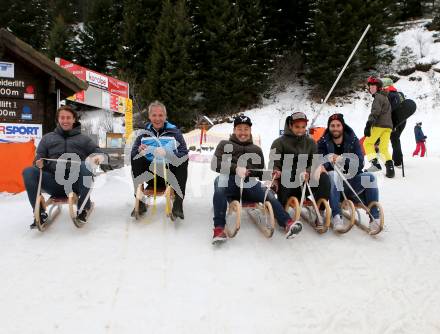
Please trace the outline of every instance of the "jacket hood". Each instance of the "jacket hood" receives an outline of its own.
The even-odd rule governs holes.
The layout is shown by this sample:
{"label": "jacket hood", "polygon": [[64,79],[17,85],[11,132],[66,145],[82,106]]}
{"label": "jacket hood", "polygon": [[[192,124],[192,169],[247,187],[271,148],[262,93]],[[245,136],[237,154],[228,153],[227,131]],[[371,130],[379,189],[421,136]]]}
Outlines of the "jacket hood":
{"label": "jacket hood", "polygon": [[286,136],[291,137],[297,140],[297,141],[301,141],[305,139],[308,136],[305,134],[302,136],[298,136],[293,133],[289,126],[290,116],[288,116],[285,121],[284,129],[284,133],[283,136]]}

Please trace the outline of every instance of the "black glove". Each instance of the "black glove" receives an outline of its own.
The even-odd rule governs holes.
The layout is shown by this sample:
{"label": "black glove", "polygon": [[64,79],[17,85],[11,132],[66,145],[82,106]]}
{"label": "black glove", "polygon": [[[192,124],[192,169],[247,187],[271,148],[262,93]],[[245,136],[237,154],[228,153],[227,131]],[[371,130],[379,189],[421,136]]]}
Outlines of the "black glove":
{"label": "black glove", "polygon": [[371,122],[367,122],[364,130],[364,136],[366,137],[370,137],[371,135],[371,127],[372,123]]}

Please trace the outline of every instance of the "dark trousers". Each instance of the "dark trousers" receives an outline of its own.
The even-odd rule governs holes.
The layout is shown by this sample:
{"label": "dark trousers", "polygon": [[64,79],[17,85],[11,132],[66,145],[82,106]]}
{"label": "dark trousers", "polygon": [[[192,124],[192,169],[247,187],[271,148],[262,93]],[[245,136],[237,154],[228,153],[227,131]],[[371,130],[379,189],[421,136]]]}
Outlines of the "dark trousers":
{"label": "dark trousers", "polygon": [[[135,193],[138,186],[144,182],[148,182],[148,188],[153,188],[154,170],[154,162],[147,160],[145,157],[141,156],[136,159],[131,158],[132,175]],[[166,174],[167,181],[175,191],[177,195],[183,199],[185,195],[186,185],[188,174],[188,160],[185,161],[178,166],[167,164],[168,168]],[[156,180],[158,189],[166,187],[165,182],[164,167],[163,163],[157,162],[156,165]]]}
{"label": "dark trousers", "polygon": [[403,160],[403,155],[401,146],[400,137],[406,125],[406,122],[404,122],[395,129],[391,134],[390,139],[392,146],[393,151],[392,156],[395,165],[399,166],[402,164]]}
{"label": "dark trousers", "polygon": [[[322,198],[327,200],[330,198],[331,184],[329,176],[325,173],[321,173],[318,186],[311,186],[312,193],[316,200],[317,201]],[[284,187],[281,183],[278,192],[278,199],[281,203],[284,208],[289,198],[292,196],[296,197],[300,201],[301,199],[302,191],[301,187],[289,188]],[[310,195],[307,188],[305,195],[306,197]]]}
{"label": "dark trousers", "polygon": [[[72,184],[72,191],[78,195],[78,209],[82,206],[83,202],[87,195],[91,186],[91,178],[93,174],[86,166],[83,161],[80,166],[79,175],[75,183]],[[48,194],[53,197],[64,197],[68,196],[69,189],[55,180],[55,174],[43,170],[41,191]],[[39,178],[39,168],[35,167],[29,167],[24,169],[22,174],[29,201],[34,210],[37,193]],[[90,196],[84,207],[86,210],[90,209]]]}
{"label": "dark trousers", "polygon": [[[235,175],[219,175],[214,182],[214,194],[213,198],[214,214],[214,227],[224,227],[226,223],[226,217],[227,205],[229,201],[240,199],[240,187],[237,185]],[[242,202],[251,202],[262,203],[267,189],[259,182],[251,187],[243,187]],[[274,211],[274,215],[279,225],[283,227],[285,226],[290,217],[283,207],[271,191],[269,191],[266,200],[270,202]]]}

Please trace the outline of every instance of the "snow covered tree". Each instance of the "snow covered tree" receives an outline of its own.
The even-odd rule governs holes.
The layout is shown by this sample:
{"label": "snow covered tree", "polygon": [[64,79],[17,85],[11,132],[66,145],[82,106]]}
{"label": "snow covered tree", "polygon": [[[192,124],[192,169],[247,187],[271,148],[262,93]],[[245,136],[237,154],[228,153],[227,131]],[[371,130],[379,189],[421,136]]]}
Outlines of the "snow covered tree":
{"label": "snow covered tree", "polygon": [[55,57],[60,57],[66,59],[72,59],[73,55],[73,38],[74,36],[71,27],[64,22],[64,18],[60,15],[59,15],[52,26],[47,43],[46,48],[46,54],[50,59],[54,60]]}
{"label": "snow covered tree", "polygon": [[397,64],[399,71],[407,69],[415,66],[415,63],[417,59],[413,51],[410,47],[406,46],[402,50],[399,58],[397,62]]}
{"label": "snow covered tree", "polygon": [[157,100],[162,101],[166,105],[169,118],[181,125],[193,125],[194,107],[194,102],[193,98],[195,94],[194,85],[195,79],[195,75],[193,67],[190,62],[190,48],[192,44],[192,27],[188,15],[185,0],[178,0],[174,6],[170,0],[164,0],[162,11],[157,27],[150,56],[146,66],[147,77],[144,83],[144,96],[147,103]]}

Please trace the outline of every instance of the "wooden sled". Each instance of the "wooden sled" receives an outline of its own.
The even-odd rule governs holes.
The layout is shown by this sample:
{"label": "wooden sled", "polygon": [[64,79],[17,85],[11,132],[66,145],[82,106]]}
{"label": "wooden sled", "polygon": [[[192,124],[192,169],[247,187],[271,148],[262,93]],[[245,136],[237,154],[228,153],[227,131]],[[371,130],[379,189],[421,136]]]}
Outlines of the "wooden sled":
{"label": "wooden sled", "polygon": [[[370,235],[376,235],[380,233],[383,229],[384,225],[384,212],[382,207],[379,202],[371,202],[368,206],[368,212],[367,211],[364,206],[360,203],[353,204],[352,200],[345,200],[352,204],[348,204],[355,209],[351,212],[343,209],[342,212],[346,219],[349,219],[353,221],[353,225],[355,225]],[[369,227],[362,222],[362,216],[368,216],[370,222],[372,219],[368,213],[370,212],[373,207],[377,208],[379,212],[380,223],[378,231],[371,231]]]}
{"label": "wooden sled", "polygon": [[236,200],[230,202],[227,213],[225,230],[226,234],[230,239],[236,236],[240,228],[241,220],[241,215],[242,209],[246,210],[251,219],[260,230],[267,238],[271,238],[274,232],[275,226],[275,220],[271,203],[267,200],[264,204],[250,202],[242,204],[242,205]]}
{"label": "wooden sled", "polygon": [[[151,200],[154,196],[154,190],[149,188],[145,189],[143,184],[140,184],[137,189],[135,200],[134,216],[137,221],[141,216],[139,212],[139,206],[141,201],[144,201],[147,207],[147,212],[150,205]],[[166,212],[166,216],[170,218],[173,222],[176,219],[172,213],[172,207],[175,194],[174,190],[169,186],[164,187],[166,188],[160,188],[156,190],[156,197],[161,197],[165,196],[166,200],[166,205],[169,211],[170,212]]]}
{"label": "wooden sled", "polygon": [[[85,224],[77,220],[77,209],[78,197],[75,192],[71,192],[67,197],[50,197],[47,201],[42,194],[40,197],[40,206],[46,211],[48,215],[48,221],[44,224],[41,223],[39,215],[35,215],[35,220],[38,230],[42,232],[46,230],[53,222],[57,218],[61,211],[63,205],[68,204],[70,217],[72,221],[77,228],[82,228]],[[87,219],[94,208],[94,204],[95,203],[91,202],[91,207],[87,214]]]}
{"label": "wooden sled", "polygon": [[356,209],[352,201],[347,199],[346,199],[341,202],[341,210],[343,222],[345,227],[343,230],[337,231],[338,233],[343,234],[349,232],[355,224],[355,221]]}
{"label": "wooden sled", "polygon": [[313,202],[309,200],[305,200],[303,204],[303,210],[300,210],[300,205],[298,199],[292,195],[288,200],[284,208],[295,222],[301,218],[311,225],[315,230],[317,232],[321,234],[327,232],[330,226],[331,220],[331,210],[328,201],[322,198],[318,200],[316,204],[318,209],[320,210],[323,208],[325,212],[323,217],[324,221],[322,227],[318,227],[316,223],[316,219],[317,219]]}

